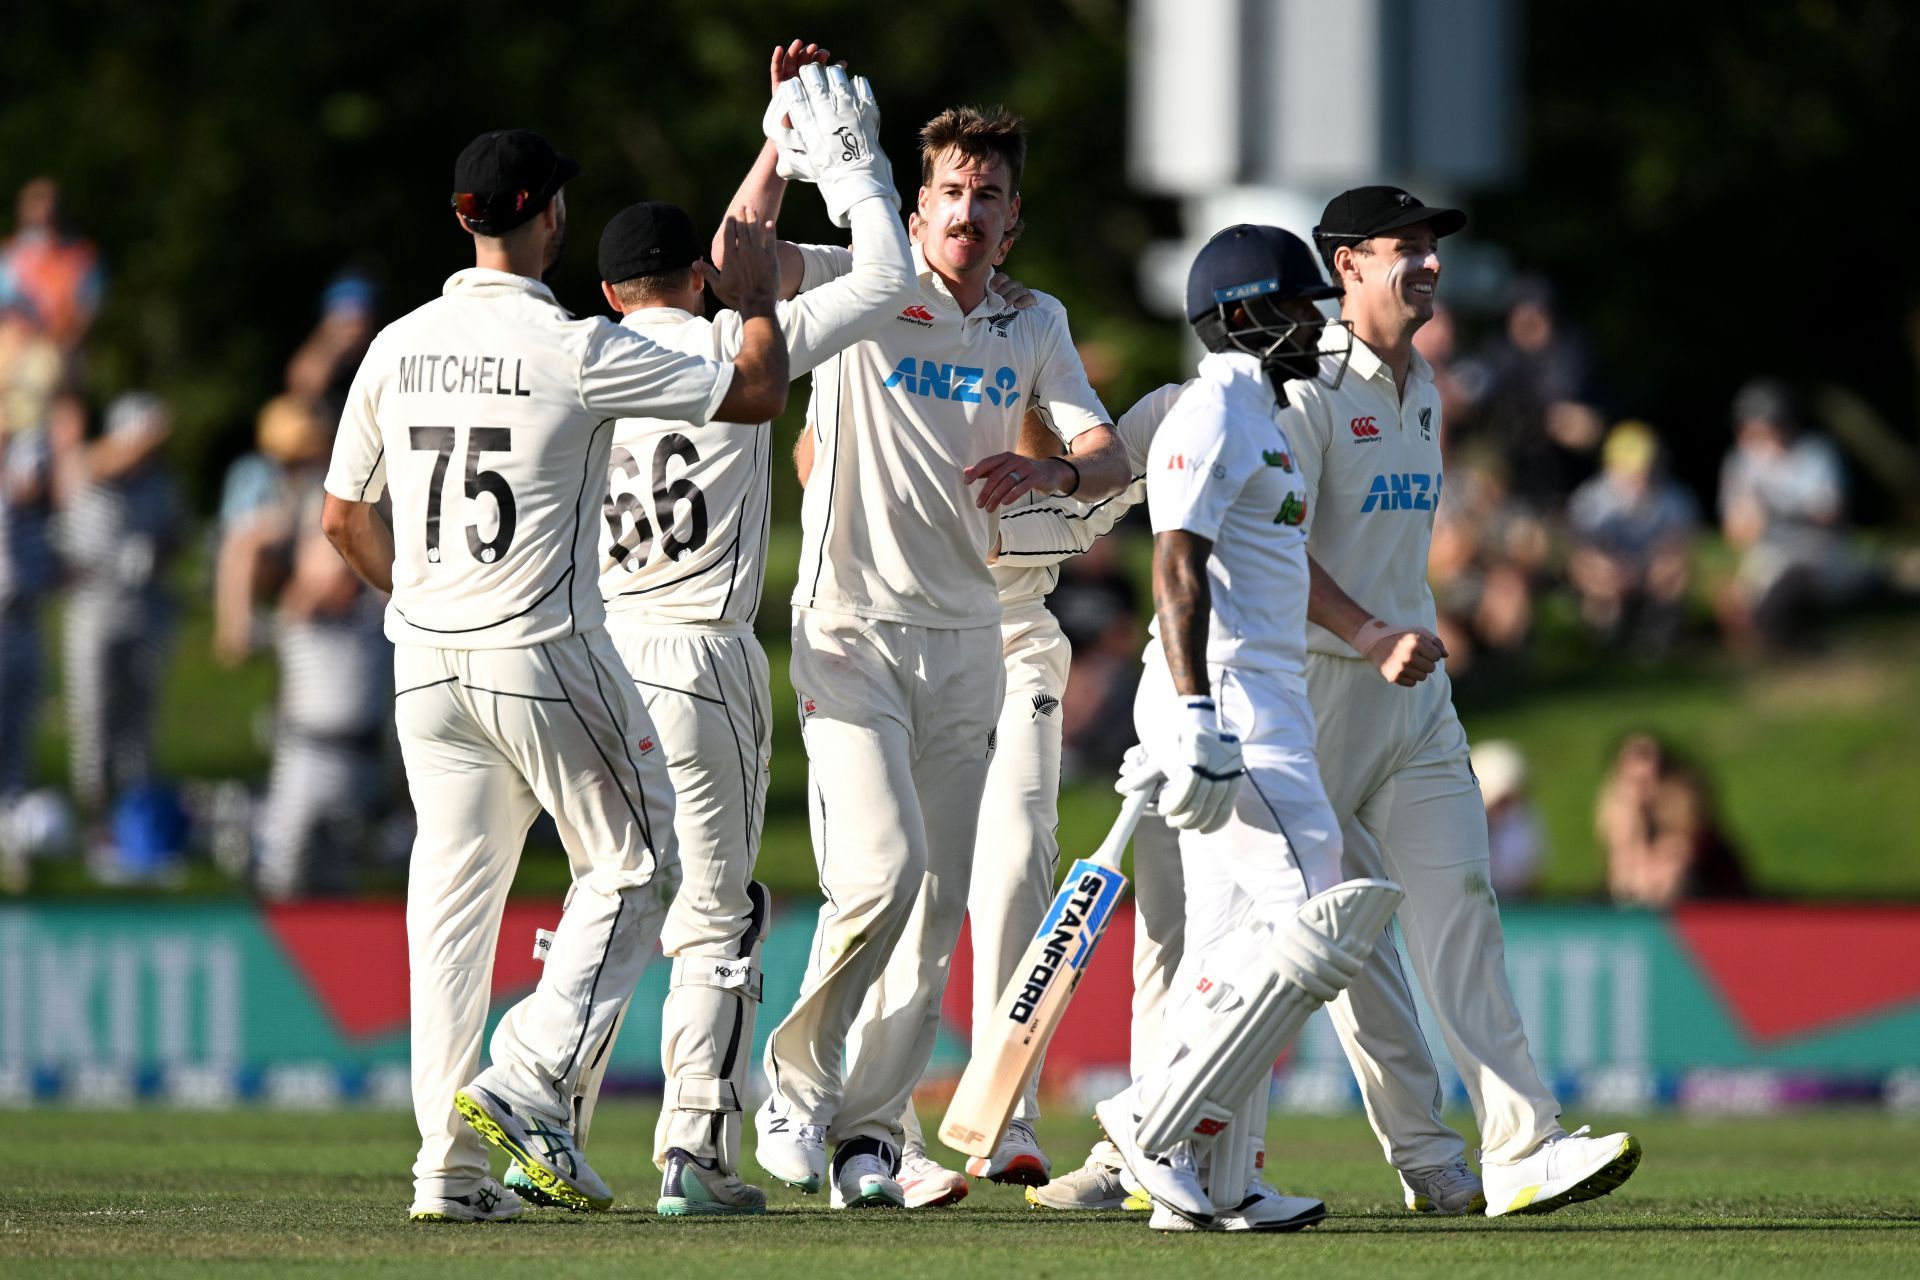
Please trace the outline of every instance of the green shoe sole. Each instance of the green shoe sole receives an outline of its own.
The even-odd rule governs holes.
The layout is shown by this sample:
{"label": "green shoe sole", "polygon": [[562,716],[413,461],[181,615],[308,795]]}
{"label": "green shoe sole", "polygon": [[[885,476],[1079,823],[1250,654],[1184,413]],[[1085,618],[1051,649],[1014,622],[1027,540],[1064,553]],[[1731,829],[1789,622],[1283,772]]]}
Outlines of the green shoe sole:
{"label": "green shoe sole", "polygon": [[765,1205],[732,1206],[709,1201],[695,1201],[680,1197],[663,1197],[656,1202],[656,1213],[660,1216],[672,1217],[715,1216],[752,1216],[765,1214]]}

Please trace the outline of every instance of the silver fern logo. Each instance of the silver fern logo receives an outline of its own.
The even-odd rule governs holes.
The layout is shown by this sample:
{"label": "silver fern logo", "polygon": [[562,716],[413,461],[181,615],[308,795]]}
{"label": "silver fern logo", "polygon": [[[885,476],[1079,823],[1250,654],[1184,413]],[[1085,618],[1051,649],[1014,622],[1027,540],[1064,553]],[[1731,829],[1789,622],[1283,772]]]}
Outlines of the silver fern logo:
{"label": "silver fern logo", "polygon": [[1060,699],[1049,694],[1043,693],[1036,693],[1031,700],[1036,719],[1040,716],[1052,716],[1060,704]]}

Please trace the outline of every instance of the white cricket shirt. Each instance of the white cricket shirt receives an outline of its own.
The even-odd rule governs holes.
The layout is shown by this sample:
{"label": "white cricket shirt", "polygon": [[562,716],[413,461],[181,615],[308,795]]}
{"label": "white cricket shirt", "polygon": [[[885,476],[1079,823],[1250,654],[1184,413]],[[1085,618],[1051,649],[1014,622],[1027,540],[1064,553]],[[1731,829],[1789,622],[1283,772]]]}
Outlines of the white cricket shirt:
{"label": "white cricket shirt", "polygon": [[669,350],[607,320],[570,318],[543,283],[524,277],[474,267],[451,276],[440,296],[377,334],[352,384],[324,487],[338,498],[368,503],[391,491],[395,560],[385,633],[396,643],[469,650],[533,646],[601,626],[605,617],[596,577],[604,527],[601,515],[613,421],[640,413],[704,423],[714,412],[731,382],[732,366]]}
{"label": "white cricket shirt", "polygon": [[1010,611],[1040,602],[1057,586],[1060,560],[1087,550],[1096,539],[1107,534],[1130,509],[1146,498],[1145,474],[1151,441],[1186,384],[1167,384],[1145,395],[1113,424],[1126,450],[1133,479],[1126,489],[1104,500],[1088,503],[1073,498],[1030,494],[1014,507],[1000,513],[1001,550],[992,570],[1003,609]]}
{"label": "white cricket shirt", "polygon": [[[623,419],[615,425],[608,483],[601,514],[600,590],[610,613],[634,612],[641,623],[752,623],[757,613],[765,575],[770,517],[770,424],[688,423],[652,417]],[[870,199],[853,206],[850,217],[857,253],[850,273],[778,304],[778,319],[789,350],[791,377],[798,379],[831,355],[891,320],[913,289],[909,244],[897,212],[888,200]],[[674,308],[646,308],[628,313],[620,324],[674,350],[729,361],[739,353],[744,322],[737,312],[724,309],[711,320]]]}
{"label": "white cricket shirt", "polygon": [[[1287,415],[1288,430],[1299,445],[1309,513],[1308,550],[1321,567],[1359,604],[1385,623],[1436,627],[1436,609],[1427,578],[1429,543],[1442,488],[1441,409],[1431,367],[1416,350],[1412,355],[1405,397],[1400,397],[1390,369],[1363,343],[1354,339],[1349,364],[1338,390],[1314,381],[1292,381],[1287,388],[1294,406]],[[1308,625],[1308,646],[1313,652],[1358,657],[1346,642],[1320,626]]]}
{"label": "white cricket shirt", "polygon": [[[1200,362],[1198,378],[1186,388],[1152,440],[1146,483],[1153,532],[1185,530],[1213,541],[1207,567],[1211,604],[1206,660],[1209,665],[1303,674],[1305,662],[1304,630],[1309,589],[1306,533],[1307,491],[1270,384],[1256,357],[1240,353],[1210,354]],[[1157,618],[1150,630],[1159,639]]]}
{"label": "white cricket shirt", "polygon": [[988,561],[998,517],[975,506],[977,488],[963,481],[964,468],[994,453],[1016,449],[1023,413],[1034,404],[1046,409],[1066,442],[1108,420],[1073,345],[1064,308],[1046,294],[1032,307],[1017,311],[993,292],[966,314],[915,247],[918,293],[872,337],[846,349],[816,368],[811,418],[815,464],[803,500],[803,551],[793,604],[799,608],[940,628],[996,625],[1002,614]]}

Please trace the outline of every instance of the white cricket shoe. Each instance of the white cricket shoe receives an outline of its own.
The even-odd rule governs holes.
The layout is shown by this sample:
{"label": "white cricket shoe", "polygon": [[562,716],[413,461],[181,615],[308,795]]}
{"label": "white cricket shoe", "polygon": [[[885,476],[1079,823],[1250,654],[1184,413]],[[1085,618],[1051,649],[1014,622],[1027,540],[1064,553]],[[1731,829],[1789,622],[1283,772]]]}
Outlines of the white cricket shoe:
{"label": "white cricket shoe", "polygon": [[1120,1153],[1125,1164],[1156,1203],[1162,1204],[1200,1227],[1210,1226],[1214,1213],[1211,1197],[1201,1182],[1190,1144],[1182,1141],[1165,1153],[1145,1153],[1137,1143],[1137,1118],[1132,1111],[1133,1093],[1129,1090],[1096,1105],[1096,1115],[1104,1131]]}
{"label": "white cricket shoe", "polygon": [[1482,1172],[1487,1206],[1485,1212],[1489,1217],[1515,1213],[1547,1213],[1572,1204],[1603,1196],[1622,1185],[1636,1169],[1643,1154],[1639,1140],[1625,1131],[1597,1138],[1588,1136],[1589,1128],[1585,1125],[1573,1133],[1552,1138],[1526,1158],[1505,1165],[1483,1164]]}
{"label": "white cricket shoe", "polygon": [[1316,1225],[1327,1217],[1327,1206],[1319,1199],[1284,1195],[1256,1178],[1248,1186],[1245,1196],[1234,1209],[1216,1214],[1215,1223],[1218,1228],[1229,1231],[1281,1232],[1296,1231]]}
{"label": "white cricket shoe", "polygon": [[422,1197],[415,1200],[409,1210],[409,1221],[427,1223],[450,1222],[484,1222],[507,1221],[518,1217],[524,1208],[520,1197],[490,1177],[483,1179],[473,1192],[457,1197]]}
{"label": "white cricket shoe", "polygon": [[1161,1232],[1220,1231],[1282,1232],[1297,1231],[1319,1224],[1327,1215],[1326,1205],[1317,1199],[1287,1196],[1257,1180],[1249,1186],[1246,1197],[1234,1209],[1217,1212],[1210,1225],[1199,1226],[1156,1200],[1149,1222],[1150,1229]]}
{"label": "white cricket shoe", "polygon": [[1123,1180],[1124,1164],[1118,1150],[1110,1141],[1102,1140],[1096,1144],[1082,1166],[1040,1186],[1027,1188],[1025,1199],[1033,1206],[1065,1211],[1092,1211],[1151,1208],[1151,1200],[1143,1195],[1136,1195]]}
{"label": "white cricket shoe", "polygon": [[970,1188],[965,1176],[938,1163],[919,1147],[909,1145],[903,1152],[898,1180],[904,1195],[905,1207],[912,1208],[942,1207],[956,1204],[968,1195]]}
{"label": "white cricket shoe", "polygon": [[1481,1178],[1462,1160],[1448,1165],[1401,1171],[1399,1177],[1407,1209],[1412,1212],[1437,1216],[1455,1216],[1482,1212],[1487,1205]]}
{"label": "white cricket shoe", "polygon": [[567,1128],[517,1113],[507,1102],[486,1088],[471,1084],[455,1093],[454,1104],[467,1123],[486,1141],[505,1152],[518,1165],[539,1190],[568,1208],[604,1210],[611,1206],[613,1192],[587,1163]]}
{"label": "white cricket shoe", "polygon": [[828,1167],[824,1126],[804,1122],[776,1092],[756,1111],[754,1119],[757,1138],[756,1157],[761,1166],[781,1182],[807,1194],[818,1193]]}
{"label": "white cricket shoe", "polygon": [[1050,1178],[1051,1162],[1039,1145],[1030,1123],[1020,1118],[1010,1122],[1006,1131],[990,1158],[972,1157],[966,1162],[966,1172],[973,1177],[980,1177],[999,1184],[1031,1187],[1044,1185]]}
{"label": "white cricket shoe", "polygon": [[893,1151],[885,1144],[873,1139],[854,1139],[838,1151],[831,1181],[831,1208],[906,1208],[903,1186],[892,1175]]}
{"label": "white cricket shoe", "polygon": [[764,1192],[733,1174],[719,1168],[717,1161],[703,1160],[678,1147],[667,1149],[661,1192],[656,1204],[656,1213],[662,1216],[746,1216],[766,1213],[766,1198]]}

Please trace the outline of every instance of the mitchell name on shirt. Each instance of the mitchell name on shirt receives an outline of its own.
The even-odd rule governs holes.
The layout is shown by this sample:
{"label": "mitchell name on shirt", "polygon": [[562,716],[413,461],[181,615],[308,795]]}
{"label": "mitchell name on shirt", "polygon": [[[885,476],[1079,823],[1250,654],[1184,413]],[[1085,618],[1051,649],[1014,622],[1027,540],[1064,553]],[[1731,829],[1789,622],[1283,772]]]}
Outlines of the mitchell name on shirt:
{"label": "mitchell name on shirt", "polygon": [[[443,355],[441,354],[400,356],[398,388],[399,393],[462,393],[522,396],[531,396],[523,381],[523,361],[520,357]],[[506,373],[509,363],[513,366],[511,380]]]}

